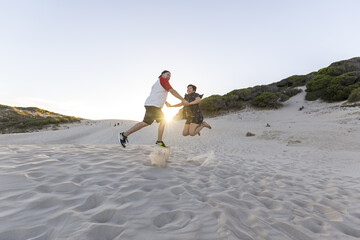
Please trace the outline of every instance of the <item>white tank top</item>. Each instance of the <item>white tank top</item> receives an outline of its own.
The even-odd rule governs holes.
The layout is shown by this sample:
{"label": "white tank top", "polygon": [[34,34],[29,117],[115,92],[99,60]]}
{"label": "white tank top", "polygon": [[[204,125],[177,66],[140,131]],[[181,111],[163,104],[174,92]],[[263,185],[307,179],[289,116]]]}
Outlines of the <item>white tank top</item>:
{"label": "white tank top", "polygon": [[158,79],[154,84],[152,87],[150,94],[146,100],[144,105],[147,106],[154,106],[160,108],[162,108],[167,98],[168,93],[160,83],[160,79]]}

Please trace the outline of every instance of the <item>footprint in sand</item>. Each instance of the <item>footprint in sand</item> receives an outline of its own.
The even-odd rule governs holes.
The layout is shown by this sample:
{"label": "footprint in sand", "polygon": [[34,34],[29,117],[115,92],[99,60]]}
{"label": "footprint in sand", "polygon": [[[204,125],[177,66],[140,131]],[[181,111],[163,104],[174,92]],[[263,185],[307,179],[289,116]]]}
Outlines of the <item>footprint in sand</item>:
{"label": "footprint in sand", "polygon": [[92,221],[96,223],[105,223],[109,222],[117,224],[124,224],[126,221],[125,217],[120,215],[119,214],[116,209],[106,209],[96,214],[91,217]]}
{"label": "footprint in sand", "polygon": [[45,210],[51,208],[57,208],[55,209],[61,208],[63,201],[55,197],[45,197],[31,202],[28,204],[27,209],[38,210]]}
{"label": "footprint in sand", "polygon": [[276,210],[281,210],[282,208],[282,204],[269,198],[263,197],[258,197],[258,201],[262,203],[267,209]]}
{"label": "footprint in sand", "polygon": [[340,213],[334,209],[320,205],[315,205],[314,207],[314,211],[320,213],[320,215],[321,215],[327,219],[334,222],[339,222],[343,220],[341,213]]}
{"label": "footprint in sand", "polygon": [[336,228],[341,232],[345,234],[346,235],[357,238],[360,238],[360,229],[359,231],[358,226],[352,227],[343,223],[344,222],[331,222],[331,226],[332,225]]}
{"label": "footprint in sand", "polygon": [[311,218],[307,218],[300,221],[299,224],[305,228],[308,229],[314,233],[325,233],[327,232],[326,223],[317,219],[310,217]]}
{"label": "footprint in sand", "polygon": [[88,197],[82,204],[74,209],[82,212],[87,211],[94,208],[98,207],[104,200],[104,197],[102,195],[98,194],[95,193]]}
{"label": "footprint in sand", "polygon": [[153,220],[153,224],[158,228],[162,228],[167,227],[165,228],[170,228],[173,230],[177,229],[181,229],[188,225],[193,218],[194,217],[192,213],[188,213],[180,211],[174,211],[170,212],[162,213],[156,216]]}
{"label": "footprint in sand", "polygon": [[45,173],[38,171],[31,171],[33,172],[29,172],[25,173],[25,177],[27,177],[29,179],[37,181],[42,181],[46,178],[44,177]]}
{"label": "footprint in sand", "polygon": [[76,183],[80,183],[87,179],[91,178],[91,177],[94,175],[89,173],[87,174],[80,174],[73,178],[72,181]]}
{"label": "footprint in sand", "polygon": [[181,187],[177,186],[172,188],[171,189],[170,191],[175,195],[179,195],[185,191],[185,189],[184,188],[180,186]]}
{"label": "footprint in sand", "polygon": [[275,221],[275,223],[271,224],[272,227],[283,233],[288,236],[292,239],[313,240],[308,235],[298,230],[292,226],[286,223]]}
{"label": "footprint in sand", "polygon": [[55,192],[62,193],[75,193],[80,187],[80,185],[72,182],[68,182],[64,183],[61,183],[54,186],[52,188]]}
{"label": "footprint in sand", "polygon": [[40,185],[36,187],[35,190],[36,192],[45,193],[50,193],[54,190],[48,185]]}

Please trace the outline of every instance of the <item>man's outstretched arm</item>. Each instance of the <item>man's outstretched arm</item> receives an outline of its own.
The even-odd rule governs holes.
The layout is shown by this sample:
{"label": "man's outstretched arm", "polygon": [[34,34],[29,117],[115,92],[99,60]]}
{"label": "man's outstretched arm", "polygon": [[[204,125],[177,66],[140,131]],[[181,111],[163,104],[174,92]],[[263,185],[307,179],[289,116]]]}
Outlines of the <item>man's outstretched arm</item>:
{"label": "man's outstretched arm", "polygon": [[186,106],[190,104],[177,92],[177,91],[172,88],[168,90],[170,91],[169,92],[175,97],[182,101],[182,103]]}

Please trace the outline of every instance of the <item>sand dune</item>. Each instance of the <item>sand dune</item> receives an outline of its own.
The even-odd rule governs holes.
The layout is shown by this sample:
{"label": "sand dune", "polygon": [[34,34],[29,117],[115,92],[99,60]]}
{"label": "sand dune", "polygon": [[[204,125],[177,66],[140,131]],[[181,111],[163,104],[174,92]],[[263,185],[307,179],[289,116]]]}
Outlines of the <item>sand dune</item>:
{"label": "sand dune", "polygon": [[[130,143],[125,150],[117,142],[117,133],[131,126],[134,122],[125,120],[121,126],[110,125],[114,120],[97,121],[70,126],[66,129],[57,131],[6,135],[0,135],[0,239],[208,239],[297,239],[360,239],[360,108],[343,108],[340,103],[305,102],[302,93],[287,102],[282,109],[270,111],[259,111],[247,110],[207,120],[214,129],[204,129],[199,137],[182,137],[181,133],[184,122],[172,122],[167,125],[164,141],[172,147],[166,167],[153,166],[151,157],[155,150],[157,124],[130,136]],[[255,133],[254,137],[245,137],[247,132]],[[301,111],[297,111],[300,106],[306,107]]]}

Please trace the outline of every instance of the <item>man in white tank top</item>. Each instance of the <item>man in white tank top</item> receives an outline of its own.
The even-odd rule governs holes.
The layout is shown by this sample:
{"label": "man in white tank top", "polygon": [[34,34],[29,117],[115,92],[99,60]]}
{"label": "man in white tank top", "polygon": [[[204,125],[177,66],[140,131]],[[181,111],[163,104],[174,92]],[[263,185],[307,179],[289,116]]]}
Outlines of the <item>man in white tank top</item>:
{"label": "man in white tank top", "polygon": [[155,144],[161,147],[166,147],[162,139],[166,121],[165,120],[164,115],[161,109],[165,103],[169,92],[175,97],[181,100],[186,107],[189,103],[175,90],[171,86],[169,82],[171,75],[170,71],[164,70],[159,77],[152,87],[149,97],[146,100],[144,105],[146,109],[145,115],[143,121],[137,123],[126,132],[119,133],[118,137],[121,145],[125,148],[128,141],[127,138],[129,135],[145,127],[151,125],[155,121],[159,123],[158,132],[158,138]]}

